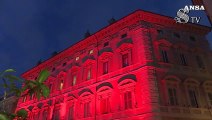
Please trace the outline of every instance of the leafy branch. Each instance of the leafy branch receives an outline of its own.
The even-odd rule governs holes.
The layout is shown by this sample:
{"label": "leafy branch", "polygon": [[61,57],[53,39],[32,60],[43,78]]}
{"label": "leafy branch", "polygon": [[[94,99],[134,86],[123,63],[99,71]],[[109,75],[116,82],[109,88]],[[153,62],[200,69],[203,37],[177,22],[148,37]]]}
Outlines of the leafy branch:
{"label": "leafy branch", "polygon": [[[47,70],[42,70],[39,74],[37,79],[35,80],[28,80],[20,78],[12,74],[12,73],[16,72],[16,71],[12,69],[8,69],[0,73],[0,80],[4,81],[2,86],[4,89],[4,100],[6,99],[7,95],[7,93],[12,93],[19,97],[25,93],[24,96],[30,95],[30,96],[34,94],[39,101],[41,97],[45,97],[46,98],[49,96],[50,92],[49,88],[44,83],[47,79],[50,74],[49,73]],[[28,114],[26,110],[25,109],[21,109],[19,110],[15,113],[7,113],[4,109],[4,103],[3,105],[3,110],[4,111],[0,112],[0,120],[11,120],[13,119],[24,120],[27,118]],[[24,84],[20,89],[17,85],[17,83],[24,83]]]}

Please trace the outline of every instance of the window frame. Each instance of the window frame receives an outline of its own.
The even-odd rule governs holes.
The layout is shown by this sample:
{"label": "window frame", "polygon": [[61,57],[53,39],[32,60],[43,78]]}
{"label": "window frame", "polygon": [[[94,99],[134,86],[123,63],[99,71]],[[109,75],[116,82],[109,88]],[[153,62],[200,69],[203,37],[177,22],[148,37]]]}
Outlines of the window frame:
{"label": "window frame", "polygon": [[123,54],[122,55],[122,68],[124,68],[128,66],[129,66],[129,53],[125,53]]}
{"label": "window frame", "polygon": [[184,66],[188,66],[188,63],[187,58],[184,53],[180,53],[179,56],[180,60],[180,64]]}
{"label": "window frame", "polygon": [[197,55],[196,57],[196,61],[199,68],[205,69],[205,65],[201,56]]}
{"label": "window frame", "polygon": [[162,57],[162,61],[165,63],[169,63],[169,61],[168,52],[166,50],[162,49],[161,52]]}
{"label": "window frame", "polygon": [[75,73],[73,74],[72,75],[72,86],[75,86],[77,82],[77,74]]}
{"label": "window frame", "polygon": [[[52,120],[59,120],[60,118],[60,109],[58,108],[54,108],[52,118]],[[57,115],[58,113],[58,117]]]}
{"label": "window frame", "polygon": [[[201,105],[201,103],[200,100],[201,102],[200,97],[200,90],[199,92],[200,88],[199,90],[200,83],[196,80],[191,78],[189,78],[185,80],[184,85],[186,92],[187,101],[190,107],[195,108],[199,108]],[[195,100],[197,104],[195,105],[196,106],[192,105],[191,101],[191,97],[189,93],[189,90],[193,90],[195,93]]]}
{"label": "window frame", "polygon": [[[125,110],[130,109],[131,109],[133,108],[132,104],[133,106],[132,101],[133,101],[132,98],[132,91],[126,91],[123,93],[124,99],[124,108]],[[129,96],[130,96],[130,97],[129,98]]]}
{"label": "window frame", "polygon": [[[189,98],[189,102],[191,107],[193,107],[193,108],[199,108],[199,103],[198,103],[198,96],[197,96],[197,93],[196,90],[193,88],[191,89],[191,88],[188,88],[188,91],[187,92],[188,92],[188,98]],[[192,96],[191,95],[190,93],[192,92]],[[192,98],[191,98],[192,97]]]}
{"label": "window frame", "polygon": [[91,107],[90,108],[91,104],[91,101],[86,101],[88,102],[84,102],[83,105],[83,110],[84,118],[90,117],[90,115],[91,109],[90,111]]}
{"label": "window frame", "polygon": [[108,74],[109,70],[108,67],[109,69],[109,61],[104,61],[103,64],[103,74]]}
{"label": "window frame", "polygon": [[[175,87],[169,87],[167,88],[169,103],[169,105],[174,106],[178,106],[179,104],[178,99],[178,95],[177,88]],[[172,93],[172,96],[170,96],[170,89]]]}
{"label": "window frame", "polygon": [[[67,115],[68,119],[69,120],[73,120],[74,118],[74,105],[70,105],[69,107],[68,105],[68,117]],[[69,111],[72,110],[71,112]]]}

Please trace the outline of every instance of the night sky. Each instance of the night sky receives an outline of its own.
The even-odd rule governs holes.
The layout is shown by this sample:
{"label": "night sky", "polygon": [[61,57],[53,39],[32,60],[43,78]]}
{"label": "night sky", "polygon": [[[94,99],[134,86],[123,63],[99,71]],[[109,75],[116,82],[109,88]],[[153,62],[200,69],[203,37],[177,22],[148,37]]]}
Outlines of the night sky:
{"label": "night sky", "polygon": [[[117,20],[129,14],[138,9],[149,11],[172,17],[175,17],[178,10],[186,5],[191,5],[191,0],[160,0],[160,2],[156,0],[0,0],[0,71],[10,68],[16,69],[18,75],[35,66],[39,59],[45,60],[49,58],[54,51],[61,51],[80,40],[83,39],[84,33],[88,30],[93,33],[104,27],[108,25],[108,20],[113,17]],[[210,25],[207,18],[203,12],[196,11],[192,11],[190,15],[202,16],[200,23],[208,26]],[[212,45],[212,33],[207,37]]]}

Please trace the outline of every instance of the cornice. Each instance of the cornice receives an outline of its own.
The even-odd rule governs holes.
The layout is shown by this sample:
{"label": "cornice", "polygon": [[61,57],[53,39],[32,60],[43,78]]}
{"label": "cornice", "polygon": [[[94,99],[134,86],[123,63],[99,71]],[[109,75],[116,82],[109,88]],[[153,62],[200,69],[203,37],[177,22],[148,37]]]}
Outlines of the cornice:
{"label": "cornice", "polygon": [[142,24],[142,20],[146,22],[151,23],[152,27],[154,27],[154,25],[159,25],[172,29],[174,29],[187,32],[193,32],[197,34],[206,35],[209,31],[210,33],[211,28],[204,26],[190,23],[186,24],[182,24],[176,23],[174,19],[170,17],[145,11],[141,10],[138,10],[134,12],[125,17],[124,17],[112,24],[101,29],[89,37],[86,38],[81,40],[75,44],[70,46],[53,57],[50,58],[41,63],[40,65],[36,66],[22,74],[22,77],[27,77],[29,74],[36,73],[40,72],[41,70],[49,67],[53,64],[62,60],[68,58],[73,55],[77,52],[88,47],[89,46],[94,45],[96,46],[98,42],[102,40],[107,37],[115,34],[122,29],[126,28],[127,26],[131,26],[135,24]]}

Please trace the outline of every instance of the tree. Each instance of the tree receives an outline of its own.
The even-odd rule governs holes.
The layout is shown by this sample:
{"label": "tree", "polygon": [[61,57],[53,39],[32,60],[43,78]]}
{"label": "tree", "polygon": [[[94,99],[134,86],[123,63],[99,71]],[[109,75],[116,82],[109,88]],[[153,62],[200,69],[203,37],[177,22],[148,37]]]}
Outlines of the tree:
{"label": "tree", "polygon": [[[37,98],[38,100],[42,97],[48,98],[50,91],[48,87],[44,83],[47,79],[49,75],[49,72],[46,70],[42,70],[39,74],[36,80],[27,80],[16,76],[11,73],[13,73],[16,71],[12,69],[8,69],[0,73],[0,81],[1,79],[3,83],[4,95],[4,99],[6,99],[7,95],[7,93],[13,93],[18,97],[20,97],[23,93],[27,93],[23,95],[25,96],[30,95],[30,97],[33,93]],[[0,111],[0,120],[11,120],[13,119],[24,120],[27,118],[28,114],[26,110],[24,109],[19,110],[15,113],[7,113],[3,108],[3,111]],[[23,85],[21,88],[17,86],[17,83],[23,83]],[[4,106],[3,107],[4,109]]]}

